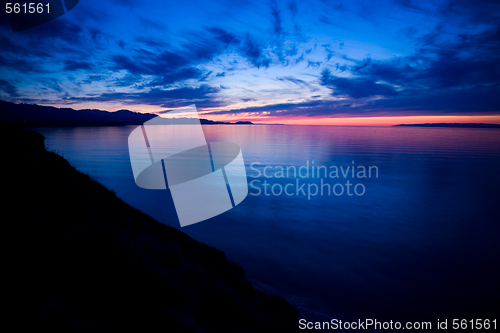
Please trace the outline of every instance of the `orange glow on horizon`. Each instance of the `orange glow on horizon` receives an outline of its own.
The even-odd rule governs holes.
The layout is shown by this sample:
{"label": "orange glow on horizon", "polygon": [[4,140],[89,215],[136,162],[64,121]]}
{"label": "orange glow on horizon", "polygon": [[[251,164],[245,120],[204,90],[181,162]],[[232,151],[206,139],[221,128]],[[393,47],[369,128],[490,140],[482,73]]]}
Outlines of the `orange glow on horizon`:
{"label": "orange glow on horizon", "polygon": [[325,125],[348,126],[391,126],[401,124],[445,123],[481,123],[500,124],[500,115],[482,116],[462,116],[450,115],[448,116],[399,116],[395,117],[391,116],[365,117],[322,118],[310,117],[295,118],[263,117],[251,117],[245,118],[222,116],[201,117],[216,121],[225,121],[229,122],[244,121],[250,121],[256,124],[275,124],[298,125]]}
{"label": "orange glow on horizon", "polygon": [[[436,115],[416,116],[384,116],[362,117],[288,117],[284,116],[280,117],[263,115],[240,115],[232,113],[229,110],[227,115],[220,115],[206,114],[200,109],[200,118],[216,121],[234,122],[241,121],[250,121],[255,124],[275,124],[298,125],[322,125],[345,126],[391,126],[399,124],[443,123],[481,123],[500,124],[500,114],[494,115],[450,115],[440,116]],[[99,109],[113,112],[122,109],[127,109],[135,112],[148,113],[155,113],[166,108],[160,109],[156,106],[136,104],[138,105],[125,105],[117,103],[100,103],[98,106],[93,103],[80,103],[77,105],[51,105],[57,107],[70,107],[76,109]]]}

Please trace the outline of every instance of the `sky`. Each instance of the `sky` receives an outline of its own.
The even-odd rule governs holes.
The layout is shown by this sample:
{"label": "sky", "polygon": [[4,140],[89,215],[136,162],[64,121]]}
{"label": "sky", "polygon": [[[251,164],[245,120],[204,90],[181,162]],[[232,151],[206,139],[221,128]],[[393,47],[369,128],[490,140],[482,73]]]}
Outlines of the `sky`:
{"label": "sky", "polygon": [[113,111],[124,109],[142,112],[159,112],[195,103],[203,118],[230,121],[249,120],[257,123],[359,125],[389,125],[401,123],[442,122],[477,122],[500,123],[500,1],[475,0],[425,1],[402,0],[362,1],[180,1],[82,0],[71,11],[55,20],[21,32],[12,33],[5,13],[0,14],[0,100],[83,109],[92,108]]}

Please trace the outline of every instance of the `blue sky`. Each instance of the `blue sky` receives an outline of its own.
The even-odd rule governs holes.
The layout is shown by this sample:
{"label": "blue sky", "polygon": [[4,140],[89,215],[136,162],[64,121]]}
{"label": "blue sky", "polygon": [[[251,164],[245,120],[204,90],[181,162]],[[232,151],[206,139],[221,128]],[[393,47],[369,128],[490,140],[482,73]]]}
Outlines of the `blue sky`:
{"label": "blue sky", "polygon": [[430,115],[500,115],[500,1],[422,1],[402,0],[380,1],[145,1],[82,1],[72,11],[50,22],[22,32],[11,33],[5,13],[0,23],[0,100],[79,108],[96,108],[110,110],[126,109],[153,112],[193,104],[208,117],[227,116],[278,120],[291,118]]}

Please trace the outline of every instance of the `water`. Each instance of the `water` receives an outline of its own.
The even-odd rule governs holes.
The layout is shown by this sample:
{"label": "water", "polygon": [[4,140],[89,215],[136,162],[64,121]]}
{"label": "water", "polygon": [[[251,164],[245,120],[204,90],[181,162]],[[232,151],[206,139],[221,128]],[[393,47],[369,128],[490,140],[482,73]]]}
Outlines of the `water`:
{"label": "water", "polygon": [[[500,257],[499,244],[500,129],[441,128],[224,125],[204,125],[207,141],[228,141],[241,145],[249,182],[256,179],[261,190],[264,179],[275,186],[275,194],[288,183],[313,184],[320,185],[320,178],[253,178],[266,167],[274,177],[278,166],[302,166],[306,165],[347,167],[376,166],[378,177],[373,173],[371,178],[343,177],[323,180],[333,185],[340,183],[364,184],[364,195],[318,195],[309,197],[302,195],[249,195],[238,207],[211,219],[181,229],[194,238],[224,251],[227,257],[244,268],[248,278],[256,287],[269,293],[284,296],[301,309],[301,316],[329,319],[333,317],[432,320],[439,315],[450,316],[485,314],[493,308],[486,302],[499,300]],[[170,194],[164,190],[143,190],[135,185],[128,155],[127,138],[134,126],[118,127],[36,129],[46,136],[46,146],[69,160],[71,164],[116,192],[120,198],[165,224],[180,228]]]}

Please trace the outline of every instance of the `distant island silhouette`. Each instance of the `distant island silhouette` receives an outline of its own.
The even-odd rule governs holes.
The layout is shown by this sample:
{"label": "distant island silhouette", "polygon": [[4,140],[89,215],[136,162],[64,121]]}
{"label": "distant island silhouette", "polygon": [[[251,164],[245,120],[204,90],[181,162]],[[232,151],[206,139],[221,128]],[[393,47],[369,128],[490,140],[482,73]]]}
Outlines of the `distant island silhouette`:
{"label": "distant island silhouette", "polygon": [[[22,123],[23,127],[33,128],[34,127],[66,127],[89,126],[114,126],[139,125],[159,115],[156,114],[135,112],[128,110],[120,110],[113,112],[94,109],[89,109],[77,110],[70,108],[58,108],[50,106],[44,106],[33,104],[27,104],[23,103],[19,104],[4,101],[0,101],[0,121],[9,122],[17,122]],[[200,119],[200,123],[208,125],[229,124],[235,125],[252,124],[250,121],[239,121],[234,123],[218,121],[214,121],[206,119]],[[176,123],[183,124],[182,119],[179,119]]]}
{"label": "distant island silhouette", "polygon": [[425,123],[423,124],[402,124],[394,125],[395,127],[399,126],[420,127],[449,127],[470,128],[500,128],[500,124],[475,123]]}

